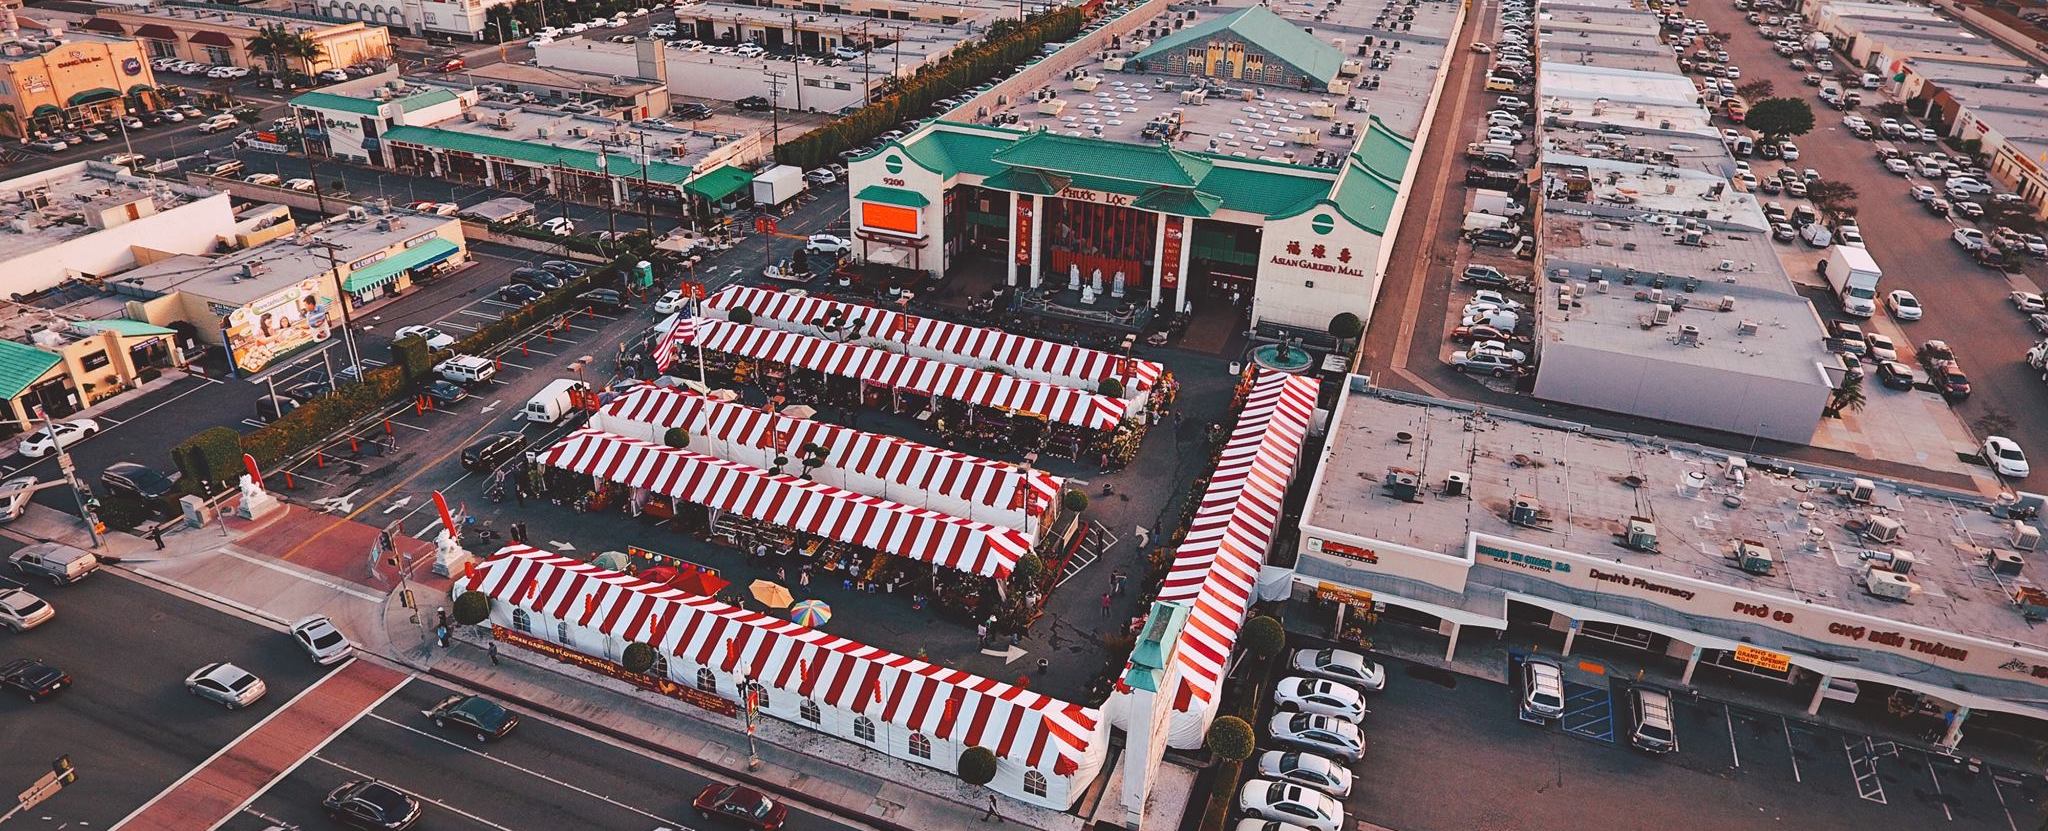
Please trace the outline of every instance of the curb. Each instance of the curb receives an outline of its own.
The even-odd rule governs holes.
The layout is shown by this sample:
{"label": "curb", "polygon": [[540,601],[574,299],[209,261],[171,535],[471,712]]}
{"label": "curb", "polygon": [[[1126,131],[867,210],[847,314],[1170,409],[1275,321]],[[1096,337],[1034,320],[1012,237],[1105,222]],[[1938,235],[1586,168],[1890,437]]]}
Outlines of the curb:
{"label": "curb", "polygon": [[680,760],[701,768],[718,772],[734,781],[778,794],[787,801],[799,803],[825,814],[888,831],[930,831],[913,829],[890,820],[849,812],[841,806],[817,800],[802,792],[789,790],[784,786],[744,770],[737,770],[675,749],[581,716],[538,703],[521,695],[486,685],[437,667],[425,670],[430,677],[486,691],[506,701],[658,755]]}

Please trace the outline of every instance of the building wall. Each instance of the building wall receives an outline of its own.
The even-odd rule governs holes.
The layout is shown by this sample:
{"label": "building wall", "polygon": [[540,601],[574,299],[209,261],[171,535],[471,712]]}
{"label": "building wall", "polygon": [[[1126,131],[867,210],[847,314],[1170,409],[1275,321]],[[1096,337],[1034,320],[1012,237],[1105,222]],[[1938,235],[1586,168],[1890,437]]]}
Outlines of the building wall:
{"label": "building wall", "polygon": [[[157,83],[141,44],[134,40],[67,38],[65,43],[38,56],[24,57],[0,63],[0,102],[12,106],[12,117],[0,117],[0,135],[16,138],[23,137],[23,122],[40,107],[51,106],[70,111],[69,101],[74,94],[97,89],[111,89],[126,95],[131,88],[144,85],[154,88]],[[92,106],[126,110],[123,99],[118,98]]]}
{"label": "building wall", "polygon": [[1369,321],[1383,275],[1374,266],[1382,259],[1381,247],[1388,243],[1377,234],[1349,222],[1341,213],[1327,203],[1298,215],[1266,223],[1262,237],[1252,314],[1253,320],[1322,331],[1336,314],[1347,311]]}
{"label": "building wall", "polygon": [[[248,43],[260,33],[262,26],[295,21],[288,18],[253,17],[254,25],[247,13],[228,12],[225,21],[218,15],[179,8],[179,17],[170,17],[163,11],[140,11],[104,10],[99,16],[119,23],[130,35],[148,23],[167,27],[179,36],[177,40],[146,39],[142,41],[150,57],[175,57],[202,63],[219,64],[218,57],[226,57],[226,64],[257,70],[269,68],[266,60],[249,52]],[[354,22],[325,26],[307,33],[322,51],[322,55],[310,60],[296,59],[285,62],[288,67],[305,73],[389,58],[392,53],[387,30],[383,26]],[[232,46],[216,47],[189,41],[192,35],[199,32],[214,32],[226,35]]]}
{"label": "building wall", "polygon": [[0,263],[0,294],[27,293],[43,290],[84,274],[107,276],[139,265],[137,248],[163,252],[198,254],[209,252],[219,239],[233,234],[235,221],[228,194],[218,194],[171,209],[147,216],[99,232],[26,253]]}
{"label": "building wall", "polygon": [[323,14],[327,17],[358,21],[377,26],[388,26],[405,34],[417,35],[424,31],[474,39],[480,37],[485,29],[488,9],[511,2],[510,0],[373,0],[321,0],[320,5]]}
{"label": "building wall", "polygon": [[1319,89],[1324,86],[1297,71],[1279,56],[1246,42],[1239,38],[1219,35],[1206,42],[1154,56],[1150,62],[1159,65],[1147,67],[1148,71],[1159,74],[1209,78],[1287,88]]}
{"label": "building wall", "polygon": [[1640,352],[1594,348],[1579,344],[1555,342],[1543,346],[1534,393],[1540,398],[1636,416],[1719,430],[1741,436],[1757,436],[1802,444],[1809,443],[1831,391],[1817,363],[1811,381],[1793,381],[1746,374],[1722,368],[1665,360]]}
{"label": "building wall", "polygon": [[[906,152],[893,147],[887,150],[853,162],[848,169],[849,195],[857,194],[869,186],[884,186],[913,191],[925,195],[931,202],[916,211],[925,244],[918,252],[915,262],[921,269],[935,277],[941,276],[945,268],[943,215],[945,190],[958,182],[945,180],[939,173],[923,168]],[[856,237],[855,253],[863,259],[871,258],[887,246],[862,239],[864,203],[850,196],[850,222]],[[902,263],[908,267],[913,261],[907,255]]]}
{"label": "building wall", "polygon": [[[729,101],[751,96],[771,97],[770,77],[764,71],[771,66],[786,68],[786,64],[731,56],[710,56],[694,52],[689,59],[669,55],[667,66],[670,94]],[[642,75],[636,56],[630,51],[596,48],[583,38],[573,38],[539,46],[536,50],[538,65],[583,72],[636,78]],[[813,66],[802,71],[801,110],[820,112],[835,112],[862,104],[866,96],[859,69],[844,66],[831,68]],[[798,90],[786,73],[777,70],[783,77],[780,93],[774,98],[782,108],[797,109]],[[890,76],[888,72],[876,72],[867,77],[868,85],[878,84]]]}

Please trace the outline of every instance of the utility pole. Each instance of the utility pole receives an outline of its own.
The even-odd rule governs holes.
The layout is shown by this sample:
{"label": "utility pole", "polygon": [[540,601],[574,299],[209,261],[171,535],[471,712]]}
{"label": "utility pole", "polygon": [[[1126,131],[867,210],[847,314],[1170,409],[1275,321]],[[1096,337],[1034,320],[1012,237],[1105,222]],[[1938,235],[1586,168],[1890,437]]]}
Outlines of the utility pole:
{"label": "utility pole", "polygon": [[360,382],[363,376],[360,357],[353,334],[352,316],[350,311],[351,297],[346,291],[334,250],[340,246],[336,243],[315,239],[313,243],[322,249],[330,267],[329,273],[333,280],[337,293],[336,304],[340,307],[342,318],[343,343],[351,364],[347,371]]}
{"label": "utility pole", "polygon": [[294,123],[300,133],[302,154],[307,161],[309,173],[309,178],[313,181],[317,207],[320,214],[326,216],[324,193],[317,172],[317,164],[313,155],[310,151],[310,143],[304,125],[303,109],[294,108],[293,113]]}
{"label": "utility pole", "polygon": [[780,146],[779,133],[779,93],[783,76],[778,73],[770,71],[765,73],[770,87],[771,117],[771,143],[776,146]]}
{"label": "utility pole", "polygon": [[861,26],[861,48],[863,100],[864,106],[872,103],[871,90],[869,79],[872,58],[871,53],[871,40],[868,32],[869,20],[863,19]]}
{"label": "utility pole", "polygon": [[649,189],[649,171],[652,160],[647,149],[645,128],[637,130],[640,147],[640,160],[641,185],[637,200],[642,210],[643,224],[651,238],[657,236],[652,220],[653,214],[652,201]]}
{"label": "utility pole", "polygon": [[800,113],[803,109],[801,75],[800,69],[802,62],[803,52],[798,20],[796,13],[792,12],[789,17],[791,23],[792,69],[794,79],[795,107]]}
{"label": "utility pole", "polygon": [[88,530],[93,549],[98,550],[103,542],[101,534],[102,525],[94,509],[95,500],[90,495],[90,489],[81,483],[77,476],[75,465],[64,443],[57,439],[54,423],[42,405],[38,404],[34,409],[35,414],[43,420],[44,430],[48,432],[57,448],[57,458],[61,472],[72,489],[80,514]]}

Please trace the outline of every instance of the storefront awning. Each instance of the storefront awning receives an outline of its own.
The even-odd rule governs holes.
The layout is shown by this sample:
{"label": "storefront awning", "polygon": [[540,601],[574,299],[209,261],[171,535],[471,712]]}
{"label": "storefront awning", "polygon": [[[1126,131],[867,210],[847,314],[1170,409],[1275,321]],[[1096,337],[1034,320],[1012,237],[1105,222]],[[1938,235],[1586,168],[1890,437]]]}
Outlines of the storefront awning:
{"label": "storefront awning", "polygon": [[37,105],[30,117],[62,116],[62,109],[54,105],[47,104]]}
{"label": "storefront awning", "polygon": [[915,191],[880,185],[872,185],[862,189],[855,198],[867,202],[874,202],[912,208],[922,208],[930,204],[930,200],[924,195]]}
{"label": "storefront awning", "polygon": [[749,186],[754,178],[753,174],[728,164],[684,184],[684,190],[713,202],[724,200],[742,188]]}
{"label": "storefront awning", "polygon": [[20,396],[62,362],[61,357],[54,353],[29,345],[10,340],[0,339],[0,398],[13,399]]}
{"label": "storefront awning", "polygon": [[119,22],[111,19],[95,17],[81,24],[80,28],[89,31],[120,35],[124,35],[125,31]]}
{"label": "storefront awning", "polygon": [[435,238],[415,247],[350,273],[343,283],[343,289],[351,293],[363,291],[393,280],[405,272],[446,260],[460,251],[459,247],[445,239]]}
{"label": "storefront awning", "polygon": [[149,84],[135,84],[128,88],[127,94],[131,95],[135,95],[154,91],[155,87]]}
{"label": "storefront awning", "polygon": [[175,41],[179,39],[175,31],[165,25],[151,23],[142,25],[135,31],[134,36],[138,38],[171,41]]}
{"label": "storefront awning", "polygon": [[82,91],[74,94],[67,99],[67,106],[75,107],[96,102],[120,97],[121,93],[118,90],[102,87]]}
{"label": "storefront awning", "polygon": [[208,30],[203,30],[193,33],[189,38],[190,43],[223,47],[233,47],[233,42],[226,33]]}

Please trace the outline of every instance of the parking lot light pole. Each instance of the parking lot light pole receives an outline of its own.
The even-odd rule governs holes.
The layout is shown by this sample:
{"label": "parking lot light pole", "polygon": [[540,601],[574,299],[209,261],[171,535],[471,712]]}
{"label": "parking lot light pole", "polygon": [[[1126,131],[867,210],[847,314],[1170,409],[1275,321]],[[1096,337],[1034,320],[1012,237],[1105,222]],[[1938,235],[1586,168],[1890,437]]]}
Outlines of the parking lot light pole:
{"label": "parking lot light pole", "polygon": [[92,548],[97,551],[103,543],[100,531],[100,521],[91,504],[90,490],[77,477],[75,464],[62,441],[58,439],[53,420],[42,405],[37,405],[34,409],[35,414],[42,419],[44,428],[56,449],[59,468],[72,490],[76,504],[89,532]]}

